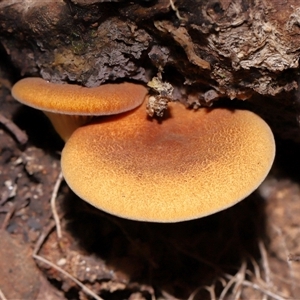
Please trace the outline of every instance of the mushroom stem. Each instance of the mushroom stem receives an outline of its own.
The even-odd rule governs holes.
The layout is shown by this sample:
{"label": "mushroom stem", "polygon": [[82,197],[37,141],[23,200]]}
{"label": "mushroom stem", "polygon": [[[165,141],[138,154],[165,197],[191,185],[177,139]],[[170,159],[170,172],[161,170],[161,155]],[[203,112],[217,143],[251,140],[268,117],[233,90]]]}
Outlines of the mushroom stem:
{"label": "mushroom stem", "polygon": [[93,116],[71,115],[62,114],[45,111],[44,110],[44,114],[47,116],[55,130],[63,140],[64,141],[66,142],[74,131],[78,128],[86,124],[94,118]]}

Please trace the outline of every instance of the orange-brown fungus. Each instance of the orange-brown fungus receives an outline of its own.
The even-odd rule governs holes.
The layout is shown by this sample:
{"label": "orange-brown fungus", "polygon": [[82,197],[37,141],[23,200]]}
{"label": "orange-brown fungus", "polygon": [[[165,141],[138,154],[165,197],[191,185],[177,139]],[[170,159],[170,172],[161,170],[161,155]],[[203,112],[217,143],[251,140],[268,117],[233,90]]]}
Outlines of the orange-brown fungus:
{"label": "orange-brown fungus", "polygon": [[206,216],[227,208],[245,198],[259,186],[270,170],[275,154],[275,145],[273,135],[269,127],[260,117],[249,111],[220,109],[189,111],[179,104],[170,103],[170,115],[161,122],[147,119],[144,105],[133,112],[104,118],[101,122],[83,126],[75,131],[66,144],[62,154],[62,170],[68,184],[78,196],[100,209],[115,215],[130,219],[157,222],[177,222]]}
{"label": "orange-brown fungus", "polygon": [[75,115],[106,115],[119,113],[133,109],[142,104],[148,89],[141,85],[132,83],[106,84],[96,87],[89,88],[73,84],[57,84],[48,82],[41,78],[26,78],[17,82],[12,89],[12,94],[15,99],[31,107],[50,112]]}
{"label": "orange-brown fungus", "polygon": [[43,110],[52,123],[55,129],[64,141],[68,140],[71,134],[79,127],[90,121],[93,116],[116,114],[131,110],[142,104],[147,93],[147,89],[143,86],[139,84],[127,83],[121,83],[107,84],[97,87],[89,88],[71,84],[56,84],[48,82],[40,78],[26,78],[17,82],[12,89],[12,96],[17,100],[22,103],[37,109]]}

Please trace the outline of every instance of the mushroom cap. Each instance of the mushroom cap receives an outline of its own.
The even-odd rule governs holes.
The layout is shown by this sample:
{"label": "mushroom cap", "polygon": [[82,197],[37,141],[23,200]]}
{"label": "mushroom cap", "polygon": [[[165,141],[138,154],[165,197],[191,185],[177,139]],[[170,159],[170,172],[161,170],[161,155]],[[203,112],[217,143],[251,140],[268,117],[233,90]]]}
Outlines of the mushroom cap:
{"label": "mushroom cap", "polygon": [[12,89],[12,96],[17,100],[22,103],[37,109],[57,113],[75,115],[107,115],[121,113],[135,108],[142,104],[147,93],[147,89],[143,86],[139,84],[129,83],[121,83],[105,84],[98,87],[89,88],[73,84],[59,84],[51,83],[41,78],[25,78],[17,82]]}
{"label": "mushroom cap", "polygon": [[250,111],[221,109],[221,108],[210,110],[204,108],[197,111],[188,111],[179,103],[170,103],[170,114],[160,122],[147,118],[144,105],[130,113],[107,117],[103,121],[78,128],[68,140],[62,153],[62,171],[69,186],[77,195],[99,209],[118,216],[135,220],[157,222],[176,222],[203,217],[230,207],[246,197],[257,188],[267,175],[273,162],[275,153],[275,144],[273,135],[268,125],[259,117]]}

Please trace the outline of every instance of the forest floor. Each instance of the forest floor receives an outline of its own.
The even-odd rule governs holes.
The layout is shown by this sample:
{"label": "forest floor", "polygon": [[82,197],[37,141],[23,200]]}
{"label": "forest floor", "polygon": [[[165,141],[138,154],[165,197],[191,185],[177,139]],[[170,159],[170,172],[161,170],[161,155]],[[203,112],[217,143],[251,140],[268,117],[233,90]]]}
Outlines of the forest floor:
{"label": "forest floor", "polygon": [[109,215],[90,206],[72,193],[60,175],[60,154],[63,144],[41,112],[20,105],[10,96],[10,82],[5,78],[0,78],[0,244],[0,299],[107,299],[260,299],[300,299],[300,146],[289,141],[277,140],[277,157],[271,172],[259,189],[242,202],[227,210],[202,219],[172,224],[160,224],[130,221]]}

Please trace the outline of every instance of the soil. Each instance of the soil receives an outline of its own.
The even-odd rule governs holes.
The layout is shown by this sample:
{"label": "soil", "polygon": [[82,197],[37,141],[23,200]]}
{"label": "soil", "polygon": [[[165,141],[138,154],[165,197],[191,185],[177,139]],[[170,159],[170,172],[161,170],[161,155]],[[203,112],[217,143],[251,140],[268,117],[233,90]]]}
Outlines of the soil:
{"label": "soil", "polygon": [[[299,218],[300,203],[299,168],[300,164],[299,145],[294,142],[277,138],[277,157],[271,172],[260,188],[242,202],[227,210],[202,219],[172,224],[160,224],[131,221],[109,215],[92,207],[74,195],[65,183],[60,181],[60,152],[64,144],[53,130],[49,122],[41,112],[23,106],[15,101],[10,94],[11,83],[6,73],[2,71],[0,97],[1,116],[0,135],[1,192],[0,209],[1,242],[0,253],[0,298],[5,299],[101,299],[186,299],[287,299],[296,299],[300,297],[300,233]],[[61,227],[61,237],[58,237],[50,201],[52,197],[55,201]],[[56,183],[60,189],[55,192]]]}

